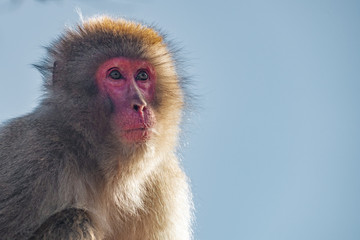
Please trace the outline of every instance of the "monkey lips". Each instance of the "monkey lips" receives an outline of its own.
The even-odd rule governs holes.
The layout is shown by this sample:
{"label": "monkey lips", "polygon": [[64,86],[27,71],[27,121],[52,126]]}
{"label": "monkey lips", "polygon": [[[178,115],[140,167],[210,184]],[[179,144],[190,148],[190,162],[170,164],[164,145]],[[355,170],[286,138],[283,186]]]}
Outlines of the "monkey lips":
{"label": "monkey lips", "polygon": [[120,131],[120,136],[122,140],[128,143],[139,143],[144,142],[150,139],[152,130],[153,129],[149,127],[144,125],[141,127],[135,127],[127,129],[124,129]]}
{"label": "monkey lips", "polygon": [[150,138],[150,135],[151,129],[145,127],[143,128],[138,128],[126,130],[121,131],[121,136],[124,141],[132,143],[140,142],[144,142]]}

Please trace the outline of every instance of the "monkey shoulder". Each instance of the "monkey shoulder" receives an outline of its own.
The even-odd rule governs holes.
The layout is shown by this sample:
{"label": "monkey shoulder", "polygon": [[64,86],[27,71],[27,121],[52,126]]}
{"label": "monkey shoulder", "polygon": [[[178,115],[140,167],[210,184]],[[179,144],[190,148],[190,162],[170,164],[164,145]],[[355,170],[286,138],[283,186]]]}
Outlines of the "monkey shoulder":
{"label": "monkey shoulder", "polygon": [[60,147],[57,140],[58,136],[56,128],[52,123],[38,117],[34,114],[28,114],[28,115],[14,119],[6,123],[0,130],[0,157],[2,167],[11,167],[7,164],[15,165],[17,167],[32,165],[32,166],[37,165],[37,163],[45,162],[44,160],[51,155],[54,151]]}
{"label": "monkey shoulder", "polygon": [[56,168],[62,167],[60,163],[73,155],[86,152],[84,148],[91,148],[87,141],[85,136],[78,132],[71,126],[66,124],[66,121],[59,119],[56,113],[51,112],[43,114],[36,111],[35,112],[9,121],[0,128],[0,166],[8,164],[23,163],[23,165],[36,165],[45,167],[52,162],[56,162]]}
{"label": "monkey shoulder", "polygon": [[64,207],[64,205],[71,205],[60,198],[61,184],[61,176],[64,177],[64,172],[68,169],[72,167],[67,164],[67,158],[75,158],[76,147],[72,146],[73,142],[69,141],[64,143],[64,139],[68,139],[72,137],[73,132],[66,132],[67,128],[62,126],[61,122],[41,117],[41,115],[32,113],[9,121],[2,126],[0,132],[0,235],[5,236],[5,239],[22,239],[26,236],[27,237],[50,216]]}

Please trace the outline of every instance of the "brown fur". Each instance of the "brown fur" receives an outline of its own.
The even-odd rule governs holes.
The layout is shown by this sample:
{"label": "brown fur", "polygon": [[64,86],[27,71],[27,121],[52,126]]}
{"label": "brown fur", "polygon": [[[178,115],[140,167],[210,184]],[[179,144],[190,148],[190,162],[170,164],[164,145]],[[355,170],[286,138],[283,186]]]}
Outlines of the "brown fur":
{"label": "brown fur", "polygon": [[[191,196],[186,177],[180,167],[175,153],[178,137],[184,99],[180,76],[178,75],[172,54],[162,36],[152,28],[122,19],[112,19],[108,17],[97,17],[84,22],[74,30],[69,29],[48,49],[49,53],[48,58],[37,68],[44,74],[46,91],[43,101],[34,112],[7,122],[0,130],[0,236],[4,239],[52,239],[133,239],[152,240],[159,239],[191,239]],[[143,144],[124,144],[114,135],[109,122],[111,114],[111,103],[99,96],[94,77],[97,67],[107,59],[118,56],[147,60],[155,67],[157,76],[155,99],[151,104],[156,116],[157,122],[151,139]]]}

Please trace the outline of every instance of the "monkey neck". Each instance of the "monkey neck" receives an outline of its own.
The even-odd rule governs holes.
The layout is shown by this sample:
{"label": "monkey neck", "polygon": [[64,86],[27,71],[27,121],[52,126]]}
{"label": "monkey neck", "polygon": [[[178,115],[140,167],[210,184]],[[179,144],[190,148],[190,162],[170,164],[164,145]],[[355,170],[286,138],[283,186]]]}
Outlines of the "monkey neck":
{"label": "monkey neck", "polygon": [[95,222],[104,229],[108,229],[110,235],[116,235],[126,230],[121,228],[124,224],[118,224],[134,220],[144,211],[145,205],[144,201],[146,198],[146,189],[151,181],[151,177],[159,164],[165,161],[165,156],[157,154],[155,149],[150,147],[138,152],[130,158],[125,155],[119,154],[118,156],[107,159],[102,167],[108,169],[103,169],[105,173],[103,180],[103,185],[98,188],[97,196],[101,196],[95,200],[91,206],[87,205],[93,216]]}

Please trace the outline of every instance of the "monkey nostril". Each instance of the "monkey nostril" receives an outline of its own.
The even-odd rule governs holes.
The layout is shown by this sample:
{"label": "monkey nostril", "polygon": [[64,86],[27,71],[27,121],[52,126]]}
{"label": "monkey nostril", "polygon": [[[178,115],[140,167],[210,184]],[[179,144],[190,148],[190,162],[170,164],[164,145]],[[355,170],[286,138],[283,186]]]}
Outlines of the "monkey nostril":
{"label": "monkey nostril", "polygon": [[135,111],[139,111],[139,107],[140,108],[138,105],[134,104],[133,107],[133,108]]}
{"label": "monkey nostril", "polygon": [[142,112],[144,110],[145,106],[136,104],[135,105],[134,103],[133,108],[136,112]]}

